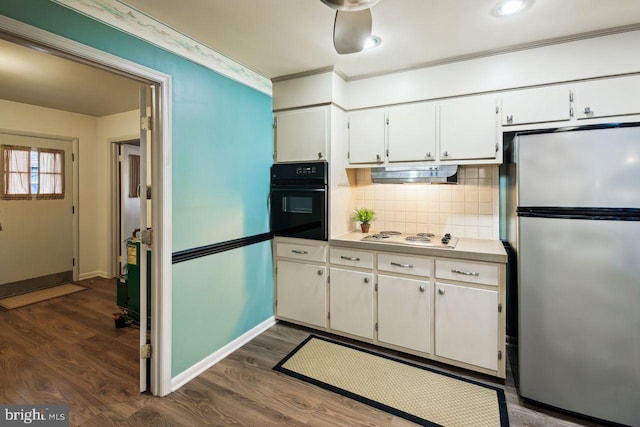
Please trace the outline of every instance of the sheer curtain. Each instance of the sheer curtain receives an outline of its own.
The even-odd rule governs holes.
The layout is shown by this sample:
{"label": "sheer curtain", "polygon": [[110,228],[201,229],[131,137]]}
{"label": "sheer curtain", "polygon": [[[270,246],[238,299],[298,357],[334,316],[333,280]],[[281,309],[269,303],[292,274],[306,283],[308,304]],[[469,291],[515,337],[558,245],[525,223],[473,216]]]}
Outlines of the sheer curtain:
{"label": "sheer curtain", "polygon": [[30,176],[30,147],[19,146],[1,145],[2,157],[2,161],[1,165],[2,171],[2,186],[0,190],[0,195],[2,199],[27,199],[31,198]]}
{"label": "sheer curtain", "polygon": [[58,150],[38,148],[38,189],[37,199],[53,199],[64,198],[64,159],[62,150]]}

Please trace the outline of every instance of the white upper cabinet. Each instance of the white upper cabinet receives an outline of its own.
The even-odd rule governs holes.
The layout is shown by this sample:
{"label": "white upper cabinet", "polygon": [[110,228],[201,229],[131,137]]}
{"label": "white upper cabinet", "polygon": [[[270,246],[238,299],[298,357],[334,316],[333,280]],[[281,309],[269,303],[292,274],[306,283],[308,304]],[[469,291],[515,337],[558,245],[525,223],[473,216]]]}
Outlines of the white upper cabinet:
{"label": "white upper cabinet", "polygon": [[521,90],[517,90],[506,93],[502,96],[502,125],[506,126],[548,122],[570,120],[571,116],[571,90],[566,84],[561,86],[556,86]]}
{"label": "white upper cabinet", "polygon": [[354,112],[349,115],[349,163],[353,164],[364,163],[370,163],[372,164],[384,162],[385,146],[385,133],[386,119],[385,110],[381,109],[372,109]]}
{"label": "white upper cabinet", "polygon": [[584,119],[635,114],[640,114],[640,76],[629,76],[584,82],[577,85],[577,119]]}
{"label": "white upper cabinet", "polygon": [[440,160],[495,159],[497,154],[498,138],[496,104],[495,95],[480,95],[461,98],[444,102],[440,105]]}
{"label": "white upper cabinet", "polygon": [[388,109],[388,162],[431,161],[436,159],[436,104],[429,102],[396,106]]}
{"label": "white upper cabinet", "polygon": [[315,161],[327,159],[327,150],[329,134],[329,113],[327,107],[320,107],[280,112],[275,115],[275,162]]}

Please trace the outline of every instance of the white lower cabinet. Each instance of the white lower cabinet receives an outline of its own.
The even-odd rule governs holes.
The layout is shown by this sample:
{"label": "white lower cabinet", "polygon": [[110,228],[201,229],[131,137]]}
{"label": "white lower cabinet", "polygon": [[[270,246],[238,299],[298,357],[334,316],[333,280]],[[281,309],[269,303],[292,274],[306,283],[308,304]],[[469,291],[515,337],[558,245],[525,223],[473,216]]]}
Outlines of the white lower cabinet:
{"label": "white lower cabinet", "polygon": [[502,356],[498,352],[498,312],[499,296],[497,291],[440,283],[435,284],[435,355],[492,370],[498,370],[498,358]]}
{"label": "white lower cabinet", "polygon": [[326,267],[322,266],[297,262],[277,260],[277,278],[276,313],[278,317],[324,328],[327,327]]}
{"label": "white lower cabinet", "polygon": [[425,353],[430,353],[431,323],[431,301],[432,287],[429,281],[382,275],[378,275],[378,341],[389,344]]}
{"label": "white lower cabinet", "polygon": [[342,269],[331,267],[330,272],[330,329],[368,339],[374,339],[374,277],[373,273]]}

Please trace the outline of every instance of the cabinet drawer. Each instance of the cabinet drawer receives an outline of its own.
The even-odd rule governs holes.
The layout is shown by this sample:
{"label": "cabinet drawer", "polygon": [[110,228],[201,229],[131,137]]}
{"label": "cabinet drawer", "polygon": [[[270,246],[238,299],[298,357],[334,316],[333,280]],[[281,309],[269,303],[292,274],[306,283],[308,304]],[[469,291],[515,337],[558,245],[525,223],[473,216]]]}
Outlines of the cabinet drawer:
{"label": "cabinet drawer", "polygon": [[438,278],[458,281],[498,286],[499,285],[500,269],[497,264],[477,263],[473,262],[446,260],[436,260],[436,277]]}
{"label": "cabinet drawer", "polygon": [[426,277],[430,276],[431,271],[431,258],[404,255],[398,254],[378,254],[378,270],[382,271],[400,273]]}
{"label": "cabinet drawer", "polygon": [[373,253],[337,248],[330,248],[330,263],[348,266],[373,269]]}
{"label": "cabinet drawer", "polygon": [[277,243],[276,248],[276,255],[279,257],[283,257],[310,261],[325,262],[326,260],[326,246],[319,245],[317,246],[297,244],[287,243]]}

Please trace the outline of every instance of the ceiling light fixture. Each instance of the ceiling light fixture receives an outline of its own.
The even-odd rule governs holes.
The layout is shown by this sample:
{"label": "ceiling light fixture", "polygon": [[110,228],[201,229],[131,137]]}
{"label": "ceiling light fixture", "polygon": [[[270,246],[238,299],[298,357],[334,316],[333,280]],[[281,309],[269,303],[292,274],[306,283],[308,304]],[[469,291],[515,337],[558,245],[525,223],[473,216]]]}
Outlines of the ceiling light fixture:
{"label": "ceiling light fixture", "polygon": [[380,0],[321,0],[323,3],[332,8],[341,11],[346,11],[353,12],[371,8]]}
{"label": "ceiling light fixture", "polygon": [[371,36],[367,38],[366,43],[365,41],[364,49],[369,49],[374,48],[380,45],[381,43],[381,38],[375,35],[371,35]]}
{"label": "ceiling light fixture", "polygon": [[499,3],[494,10],[494,11],[497,16],[508,16],[516,14],[524,10],[528,3],[528,0],[506,0]]}

